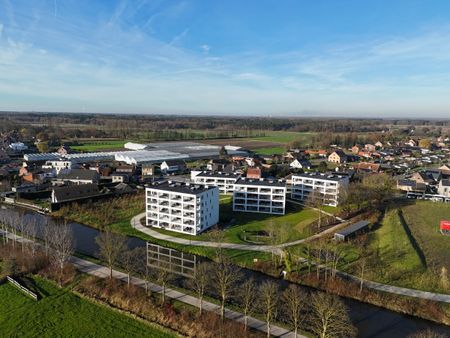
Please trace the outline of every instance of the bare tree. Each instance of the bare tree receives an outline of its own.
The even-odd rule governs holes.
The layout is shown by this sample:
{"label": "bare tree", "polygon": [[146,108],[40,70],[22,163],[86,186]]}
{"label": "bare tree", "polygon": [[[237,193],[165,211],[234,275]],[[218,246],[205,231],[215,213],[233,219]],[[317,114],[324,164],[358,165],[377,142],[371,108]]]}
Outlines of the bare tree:
{"label": "bare tree", "polygon": [[242,305],[244,316],[244,325],[246,329],[248,325],[248,316],[252,313],[255,308],[256,304],[256,299],[257,287],[255,282],[253,278],[250,278],[241,285],[239,289],[239,297]]}
{"label": "bare tree", "polygon": [[36,240],[37,232],[37,223],[35,219],[31,219],[27,221],[26,226],[26,230],[25,228],[26,236],[31,240],[28,242],[28,246],[32,257],[34,257],[35,256],[37,244],[35,240]]}
{"label": "bare tree", "polygon": [[69,225],[65,221],[64,223],[56,225],[53,230],[50,242],[51,250],[51,255],[56,265],[59,269],[60,275],[60,285],[65,264],[67,263],[74,251],[74,239],[72,231]]}
{"label": "bare tree", "polygon": [[49,252],[52,235],[54,226],[54,224],[52,221],[48,221],[44,224],[43,225],[42,232],[44,244],[45,252],[46,256],[49,256]]}
{"label": "bare tree", "polygon": [[209,279],[208,275],[212,267],[211,264],[205,263],[201,263],[196,266],[194,272],[194,276],[189,282],[196,293],[199,300],[199,315],[202,315],[203,301],[204,295],[207,287]]}
{"label": "bare tree", "polygon": [[129,249],[125,250],[119,259],[121,267],[124,269],[127,275],[127,285],[129,289],[131,278],[131,274],[139,269],[139,259],[142,255],[142,251],[139,247],[131,250]]}
{"label": "bare tree", "polygon": [[348,337],[356,337],[356,330],[350,321],[345,305],[342,302],[337,296],[319,292],[312,294],[311,301],[311,311],[309,321],[309,329],[315,336],[323,338]]}
{"label": "bare tree", "polygon": [[120,234],[114,233],[109,230],[101,233],[94,239],[99,246],[100,251],[99,253],[101,258],[105,260],[110,270],[110,279],[112,279],[112,273],[113,267],[126,247],[126,238]]}
{"label": "bare tree", "polygon": [[161,303],[163,304],[165,303],[166,289],[167,285],[174,279],[174,276],[170,269],[170,267],[169,263],[161,263],[160,265],[160,269],[156,270],[154,270],[156,282],[162,287],[161,298]]}
{"label": "bare tree", "polygon": [[231,263],[227,257],[221,257],[220,261],[214,265],[212,273],[212,284],[219,296],[221,301],[221,317],[223,321],[224,316],[225,306],[226,301],[232,294],[232,292],[236,283],[240,278],[240,270],[235,266]]}
{"label": "bare tree", "polygon": [[272,321],[276,318],[277,312],[278,298],[279,296],[278,287],[276,283],[272,281],[265,281],[260,288],[260,305],[264,315],[267,327],[267,337],[270,338],[270,331],[271,327],[270,325]]}
{"label": "bare tree", "polygon": [[299,327],[302,321],[302,311],[304,307],[306,295],[302,291],[299,287],[291,283],[288,288],[284,290],[282,297],[285,305],[287,318],[294,330],[294,337],[297,338],[298,332]]}
{"label": "bare tree", "polygon": [[317,225],[318,227],[318,231],[320,230],[322,223],[322,210],[323,198],[319,189],[314,189],[309,195],[307,199],[306,200],[306,205],[317,210],[318,212],[318,216],[319,216]]}

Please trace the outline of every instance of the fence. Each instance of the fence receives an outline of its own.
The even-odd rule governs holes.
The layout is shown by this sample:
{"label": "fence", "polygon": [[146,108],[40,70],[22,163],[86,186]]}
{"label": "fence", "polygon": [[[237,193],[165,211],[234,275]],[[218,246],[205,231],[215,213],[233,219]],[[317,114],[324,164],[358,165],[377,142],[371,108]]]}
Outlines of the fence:
{"label": "fence", "polygon": [[18,282],[9,276],[7,276],[7,280],[23,292],[30,296],[32,298],[36,301],[38,300],[38,295],[34,293],[25,287],[23,286]]}

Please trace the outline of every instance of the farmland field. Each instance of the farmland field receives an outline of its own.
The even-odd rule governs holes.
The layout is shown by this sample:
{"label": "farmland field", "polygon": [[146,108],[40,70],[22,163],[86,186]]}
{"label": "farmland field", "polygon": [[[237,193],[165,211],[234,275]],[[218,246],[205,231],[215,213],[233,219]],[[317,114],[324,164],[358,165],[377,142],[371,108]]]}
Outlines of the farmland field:
{"label": "farmland field", "polygon": [[84,142],[79,145],[77,145],[71,146],[71,148],[77,151],[95,152],[96,151],[104,151],[113,150],[111,151],[123,149],[124,151],[124,144],[128,141],[118,140],[100,140],[98,141],[88,141]]}
{"label": "farmland field", "polygon": [[161,338],[176,337],[176,335],[155,326],[151,326],[101,305],[93,303],[76,295],[68,289],[60,289],[49,282],[37,277],[34,281],[38,290],[44,297],[38,301],[34,301],[10,284],[4,284],[0,286],[0,313],[0,327],[4,337],[22,336],[37,337],[122,337],[150,337]]}

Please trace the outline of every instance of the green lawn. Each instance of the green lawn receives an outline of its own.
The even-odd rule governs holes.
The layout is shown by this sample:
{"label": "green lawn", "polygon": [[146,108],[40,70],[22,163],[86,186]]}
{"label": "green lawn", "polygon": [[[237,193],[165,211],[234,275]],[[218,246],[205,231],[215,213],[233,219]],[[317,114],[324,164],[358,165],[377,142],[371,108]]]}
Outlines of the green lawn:
{"label": "green lawn", "polygon": [[76,295],[66,288],[61,290],[49,282],[37,277],[34,279],[37,288],[44,297],[37,302],[26,296],[9,283],[0,285],[0,324],[2,336],[7,337],[19,336],[30,337],[141,337],[147,336],[159,338],[176,337],[176,335],[155,326],[151,326],[99,304],[93,303]]}
{"label": "green lawn", "polygon": [[76,145],[70,147],[73,149],[79,151],[91,152],[113,150],[124,149],[124,144],[128,141],[120,140],[107,140],[103,141],[88,141],[84,142],[79,145]]}
{"label": "green lawn", "polygon": [[406,206],[402,208],[404,217],[414,237],[420,246],[425,256],[427,264],[438,271],[443,267],[450,271],[450,237],[442,235],[439,230],[439,224],[441,220],[450,220],[450,204],[427,201],[416,201],[415,203]]}
{"label": "green lawn", "polygon": [[285,152],[285,148],[281,147],[266,147],[268,148],[264,148],[256,149],[255,151],[256,153],[262,155],[266,155],[281,154]]}
{"label": "green lawn", "polygon": [[250,138],[251,140],[277,142],[285,144],[295,140],[301,140],[305,142],[309,142],[315,133],[309,132],[299,132],[279,131],[267,131],[263,137],[258,137]]}
{"label": "green lawn", "polygon": [[[315,210],[288,203],[285,215],[274,215],[259,213],[233,212],[232,207],[231,197],[221,197],[220,208],[220,222],[221,226],[224,230],[225,241],[230,243],[253,244],[267,244],[272,240],[265,236],[257,236],[255,232],[267,230],[271,224],[276,229],[274,242],[278,243],[282,243],[296,240],[308,237],[311,234],[309,225],[318,218],[318,212]],[[209,231],[196,236],[193,236],[160,229],[153,229],[159,232],[181,238],[193,240],[212,240]]]}
{"label": "green lawn", "polygon": [[[450,206],[439,203],[417,201],[410,205],[399,204],[387,211],[384,218],[379,226],[369,233],[369,242],[366,255],[367,261],[366,278],[373,281],[405,287],[438,292],[448,292],[440,278],[440,267],[450,264],[450,244],[447,238],[437,232],[439,221],[442,217],[449,216]],[[340,244],[344,251],[344,257],[342,269],[358,275],[358,268],[361,257],[361,252],[353,241]],[[437,269],[429,264],[436,261]],[[408,228],[411,232],[411,236],[408,236]],[[402,215],[406,222],[403,223]]]}

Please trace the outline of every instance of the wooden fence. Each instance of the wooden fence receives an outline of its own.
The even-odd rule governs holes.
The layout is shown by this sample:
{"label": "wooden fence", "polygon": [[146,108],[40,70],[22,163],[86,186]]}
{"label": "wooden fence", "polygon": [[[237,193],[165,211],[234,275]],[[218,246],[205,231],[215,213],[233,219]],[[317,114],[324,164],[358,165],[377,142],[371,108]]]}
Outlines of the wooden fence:
{"label": "wooden fence", "polygon": [[38,300],[38,295],[31,291],[9,276],[7,276],[7,280],[23,292],[28,295],[36,301]]}

